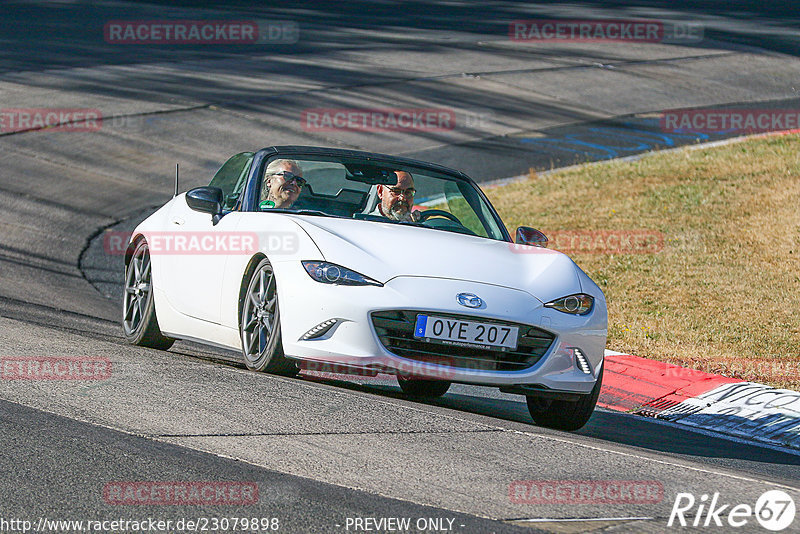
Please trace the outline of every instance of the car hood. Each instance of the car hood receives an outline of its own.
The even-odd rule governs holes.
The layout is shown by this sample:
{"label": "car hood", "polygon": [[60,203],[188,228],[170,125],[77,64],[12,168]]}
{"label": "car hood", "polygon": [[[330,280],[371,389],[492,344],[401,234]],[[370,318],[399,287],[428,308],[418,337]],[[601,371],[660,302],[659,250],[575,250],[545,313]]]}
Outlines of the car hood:
{"label": "car hood", "polygon": [[484,283],[522,290],[545,302],[581,291],[579,268],[569,257],[559,252],[444,231],[398,224],[325,217],[292,215],[293,220],[304,229],[320,250],[326,260],[351,269],[384,283],[399,276],[444,278]]}

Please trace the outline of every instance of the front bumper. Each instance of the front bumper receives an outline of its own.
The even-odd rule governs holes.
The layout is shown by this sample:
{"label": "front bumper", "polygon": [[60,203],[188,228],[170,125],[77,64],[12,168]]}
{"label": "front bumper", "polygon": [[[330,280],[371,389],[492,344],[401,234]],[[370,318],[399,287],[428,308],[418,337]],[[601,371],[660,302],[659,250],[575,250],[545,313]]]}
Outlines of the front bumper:
{"label": "front bumper", "polygon": [[[591,313],[585,316],[573,316],[543,307],[543,303],[527,292],[483,283],[424,277],[396,277],[382,287],[366,286],[349,287],[322,284],[311,280],[303,270],[285,268],[279,273],[276,265],[284,352],[290,358],[329,363],[333,366],[369,369],[392,374],[411,374],[418,377],[489,386],[535,385],[558,391],[590,393],[602,363],[607,331],[606,305],[600,294]],[[491,354],[479,354],[475,364],[474,351],[449,348],[441,354],[424,357],[400,348],[388,341],[385,325],[375,319],[401,313],[409,317],[417,313],[459,316],[480,321],[518,324],[521,336],[531,334],[527,341],[520,339],[520,347],[533,348],[528,356],[497,352],[498,360],[492,365]],[[462,292],[478,294],[486,304],[481,309],[470,309],[457,304],[456,295]],[[302,340],[303,335],[316,326],[335,318],[336,324],[316,339]],[[592,372],[585,373],[576,364],[574,348],[579,348],[589,363]]]}

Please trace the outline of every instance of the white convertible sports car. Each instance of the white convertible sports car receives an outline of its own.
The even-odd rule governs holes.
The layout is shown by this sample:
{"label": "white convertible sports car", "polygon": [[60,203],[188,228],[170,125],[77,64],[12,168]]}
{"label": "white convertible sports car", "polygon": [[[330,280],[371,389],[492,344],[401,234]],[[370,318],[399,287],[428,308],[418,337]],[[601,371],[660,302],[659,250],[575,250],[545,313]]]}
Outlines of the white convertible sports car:
{"label": "white convertible sports car", "polygon": [[593,412],[601,386],[608,311],[602,290],[565,254],[547,249],[547,237],[532,228],[518,227],[515,243],[483,192],[463,173],[433,164],[372,153],[314,147],[280,146],[234,155],[219,169],[208,187],[199,187],[176,196],[134,229],[125,258],[124,333],[131,343],[165,350],[178,338],[240,350],[248,369],[292,376],[306,365],[328,365],[339,372],[395,374],[403,391],[411,396],[443,396],[452,382],[498,387],[503,391],[525,395],[532,418],[541,425],[572,431],[584,425]]}

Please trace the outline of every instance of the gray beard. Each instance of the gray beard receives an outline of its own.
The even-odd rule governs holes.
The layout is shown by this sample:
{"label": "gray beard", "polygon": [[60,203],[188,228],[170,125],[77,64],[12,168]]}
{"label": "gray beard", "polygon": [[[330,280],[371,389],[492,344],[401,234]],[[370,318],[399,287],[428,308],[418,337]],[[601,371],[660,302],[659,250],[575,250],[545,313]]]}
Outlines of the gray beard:
{"label": "gray beard", "polygon": [[392,219],[399,221],[402,221],[410,219],[410,212],[406,210],[402,207],[396,205],[390,209],[387,215]]}
{"label": "gray beard", "polygon": [[[275,205],[277,207],[281,207],[282,201],[277,198],[272,194],[270,192],[267,199],[268,201],[272,201]],[[289,199],[285,202],[290,203]]]}

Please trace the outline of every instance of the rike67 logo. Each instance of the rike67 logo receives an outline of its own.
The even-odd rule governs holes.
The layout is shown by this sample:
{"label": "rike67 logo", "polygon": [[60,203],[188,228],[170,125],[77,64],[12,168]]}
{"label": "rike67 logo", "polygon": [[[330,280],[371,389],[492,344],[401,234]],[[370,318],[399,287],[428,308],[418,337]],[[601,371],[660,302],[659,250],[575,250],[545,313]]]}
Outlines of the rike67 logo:
{"label": "rike67 logo", "polygon": [[713,527],[740,528],[752,523],[753,518],[765,529],[775,532],[784,530],[793,523],[796,511],[795,503],[791,496],[780,490],[770,490],[761,495],[753,506],[744,503],[735,505],[722,502],[720,498],[720,493],[716,492],[711,496],[703,493],[698,500],[692,493],[678,493],[670,514],[667,526],[694,527]]}

